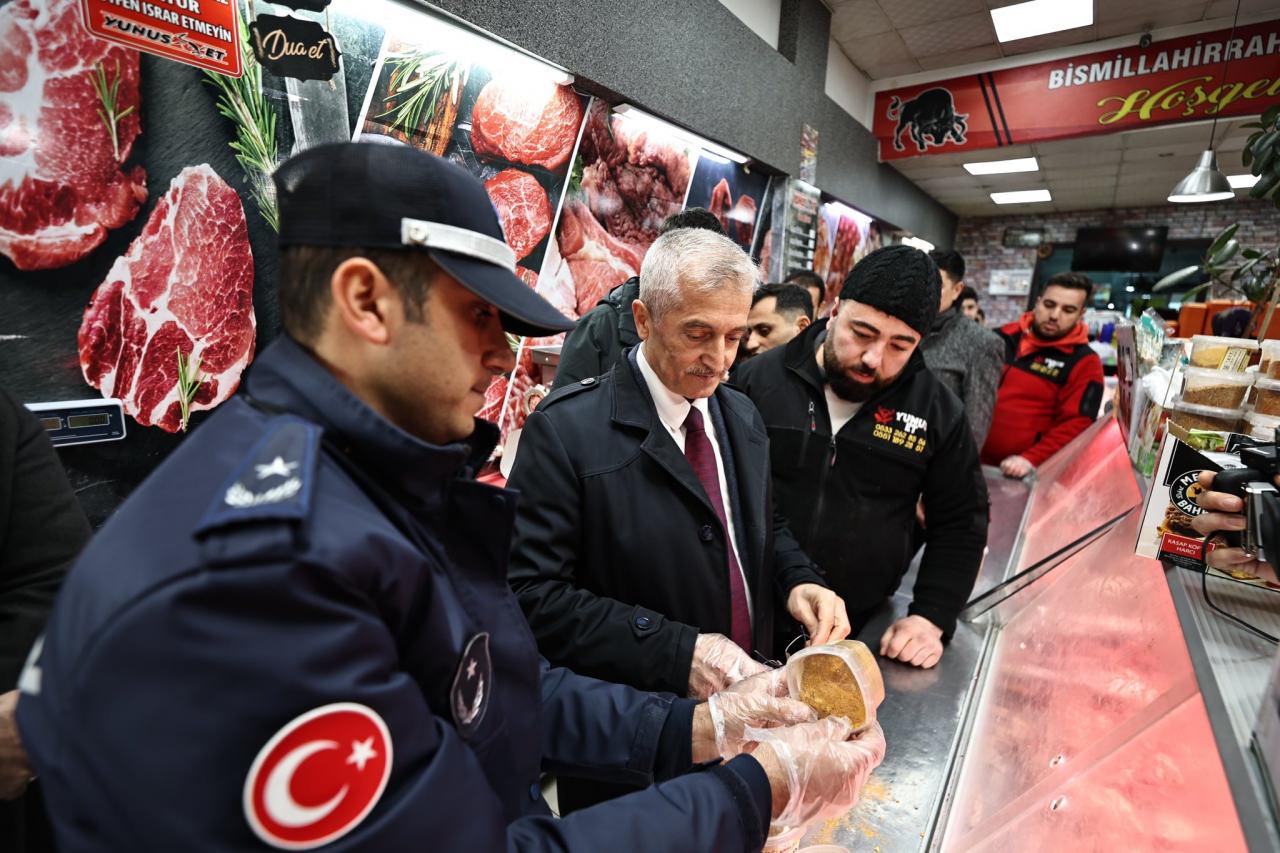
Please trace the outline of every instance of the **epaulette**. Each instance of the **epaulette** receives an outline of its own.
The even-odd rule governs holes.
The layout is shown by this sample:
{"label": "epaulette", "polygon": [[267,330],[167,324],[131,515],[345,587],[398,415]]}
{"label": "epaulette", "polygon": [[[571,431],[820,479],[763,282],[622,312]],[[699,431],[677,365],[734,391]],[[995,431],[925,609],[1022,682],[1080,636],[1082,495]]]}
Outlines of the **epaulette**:
{"label": "epaulette", "polygon": [[[203,542],[206,558],[214,562],[234,560],[243,548],[219,546],[214,543],[225,538],[220,535],[252,524],[255,531],[261,531],[270,526],[261,522],[285,522],[278,527],[289,532],[309,516],[323,429],[317,425],[291,415],[281,415],[268,420],[264,433],[215,495],[194,531],[196,538]],[[294,542],[292,532],[282,537],[260,537],[254,551],[277,550],[271,546]]]}
{"label": "epaulette", "polygon": [[567,399],[583,392],[601,387],[602,383],[600,379],[595,377],[589,377],[568,385],[557,388],[540,403],[538,409],[553,405],[562,400]]}

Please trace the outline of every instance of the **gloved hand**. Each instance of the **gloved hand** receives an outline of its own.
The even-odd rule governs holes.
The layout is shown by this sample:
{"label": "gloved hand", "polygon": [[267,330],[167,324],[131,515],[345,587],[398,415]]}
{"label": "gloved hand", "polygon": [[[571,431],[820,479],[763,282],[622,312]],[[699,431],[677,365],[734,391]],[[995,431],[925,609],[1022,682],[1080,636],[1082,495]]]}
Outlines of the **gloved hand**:
{"label": "gloved hand", "polygon": [[855,805],[870,774],[883,760],[886,748],[883,732],[877,722],[857,735],[851,735],[851,726],[844,717],[832,716],[814,722],[788,727],[745,731],[745,737],[760,742],[753,754],[765,769],[773,791],[773,824],[790,828],[843,814]]}
{"label": "gloved hand", "polygon": [[726,759],[741,753],[748,742],[744,734],[748,728],[759,730],[810,722],[817,718],[811,706],[788,697],[785,668],[777,668],[746,679],[710,697],[708,707],[715,737],[715,752]]}
{"label": "gloved hand", "polygon": [[704,699],[744,679],[767,670],[765,665],[751,659],[748,654],[727,637],[720,634],[700,634],[695,641],[689,679],[689,698]]}

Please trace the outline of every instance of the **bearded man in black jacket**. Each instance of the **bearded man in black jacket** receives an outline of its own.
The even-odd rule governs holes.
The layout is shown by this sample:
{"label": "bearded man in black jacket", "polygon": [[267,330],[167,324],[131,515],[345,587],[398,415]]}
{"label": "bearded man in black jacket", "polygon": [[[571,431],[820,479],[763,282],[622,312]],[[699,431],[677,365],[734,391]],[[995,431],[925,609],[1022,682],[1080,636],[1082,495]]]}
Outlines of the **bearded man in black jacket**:
{"label": "bearded man in black jacket", "polygon": [[744,363],[735,375],[735,384],[756,402],[767,427],[776,501],[801,546],[825,571],[832,588],[846,600],[854,633],[863,629],[876,609],[896,590],[911,560],[917,501],[922,499],[927,522],[924,553],[908,616],[895,622],[881,638],[881,655],[924,668],[935,666],[973,587],[985,548],[989,502],[976,447],[961,401],[928,370],[917,348],[938,311],[941,279],[933,261],[917,249],[896,244],[871,253],[851,270],[831,319],[817,323],[786,345]]}

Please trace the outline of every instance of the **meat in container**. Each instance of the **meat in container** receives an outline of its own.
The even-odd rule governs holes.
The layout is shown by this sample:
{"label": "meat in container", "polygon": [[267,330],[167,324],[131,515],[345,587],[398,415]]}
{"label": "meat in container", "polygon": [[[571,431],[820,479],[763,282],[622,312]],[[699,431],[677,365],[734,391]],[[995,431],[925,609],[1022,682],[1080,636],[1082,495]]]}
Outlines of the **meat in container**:
{"label": "meat in container", "polygon": [[1267,377],[1260,377],[1257,381],[1255,387],[1255,411],[1259,414],[1274,416],[1280,415],[1280,379],[1274,379]]}
{"label": "meat in container", "polygon": [[1191,339],[1192,349],[1190,357],[1190,364],[1195,367],[1228,370],[1242,373],[1248,365],[1254,352],[1259,351],[1259,345],[1254,340],[1204,335],[1194,335]]}
{"label": "meat in container", "polygon": [[1200,405],[1178,398],[1171,405],[1170,421],[1187,430],[1204,430],[1228,432],[1236,431],[1244,414],[1244,410],[1239,408],[1224,408]]}
{"label": "meat in container", "polygon": [[1184,372],[1184,384],[1181,399],[1188,403],[1219,408],[1240,408],[1244,402],[1246,395],[1256,378],[1256,374],[1205,368],[1187,367]]}
{"label": "meat in container", "polygon": [[863,642],[854,640],[843,640],[835,643],[807,648],[790,657],[786,665],[787,681],[790,695],[814,708],[820,718],[836,714],[846,717],[857,731],[862,731],[876,721],[876,710],[884,699],[884,685],[880,670],[873,654]]}

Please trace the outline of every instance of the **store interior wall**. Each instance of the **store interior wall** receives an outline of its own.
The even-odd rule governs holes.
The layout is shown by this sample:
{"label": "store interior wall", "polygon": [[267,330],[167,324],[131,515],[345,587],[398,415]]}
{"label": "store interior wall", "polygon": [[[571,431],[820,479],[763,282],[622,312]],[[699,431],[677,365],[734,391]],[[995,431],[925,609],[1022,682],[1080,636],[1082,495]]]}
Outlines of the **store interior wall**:
{"label": "store interior wall", "polygon": [[437,0],[431,5],[574,72],[581,87],[618,102],[627,102],[684,125],[702,135],[743,152],[774,169],[793,175],[799,173],[801,128],[806,122],[819,131],[817,182],[821,188],[854,206],[940,246],[951,246],[955,234],[956,216],[894,169],[878,163],[877,140],[853,116],[826,94],[831,12],[818,0],[782,0],[776,51],[718,0],[688,0],[679,4],[657,0],[581,0],[575,3],[529,5],[511,0]]}
{"label": "store interior wall", "polygon": [[954,246],[966,259],[966,281],[978,291],[989,327],[1016,320],[1025,309],[1026,296],[992,296],[989,292],[990,273],[994,270],[1035,269],[1038,249],[1033,248],[1006,248],[1001,243],[1006,228],[1044,228],[1049,242],[1074,242],[1077,228],[1094,226],[1168,225],[1170,240],[1210,238],[1232,223],[1241,223],[1237,238],[1246,247],[1273,247],[1280,243],[1280,211],[1269,202],[1238,200],[1219,203],[1039,213],[1029,210],[1004,216],[960,218]]}

